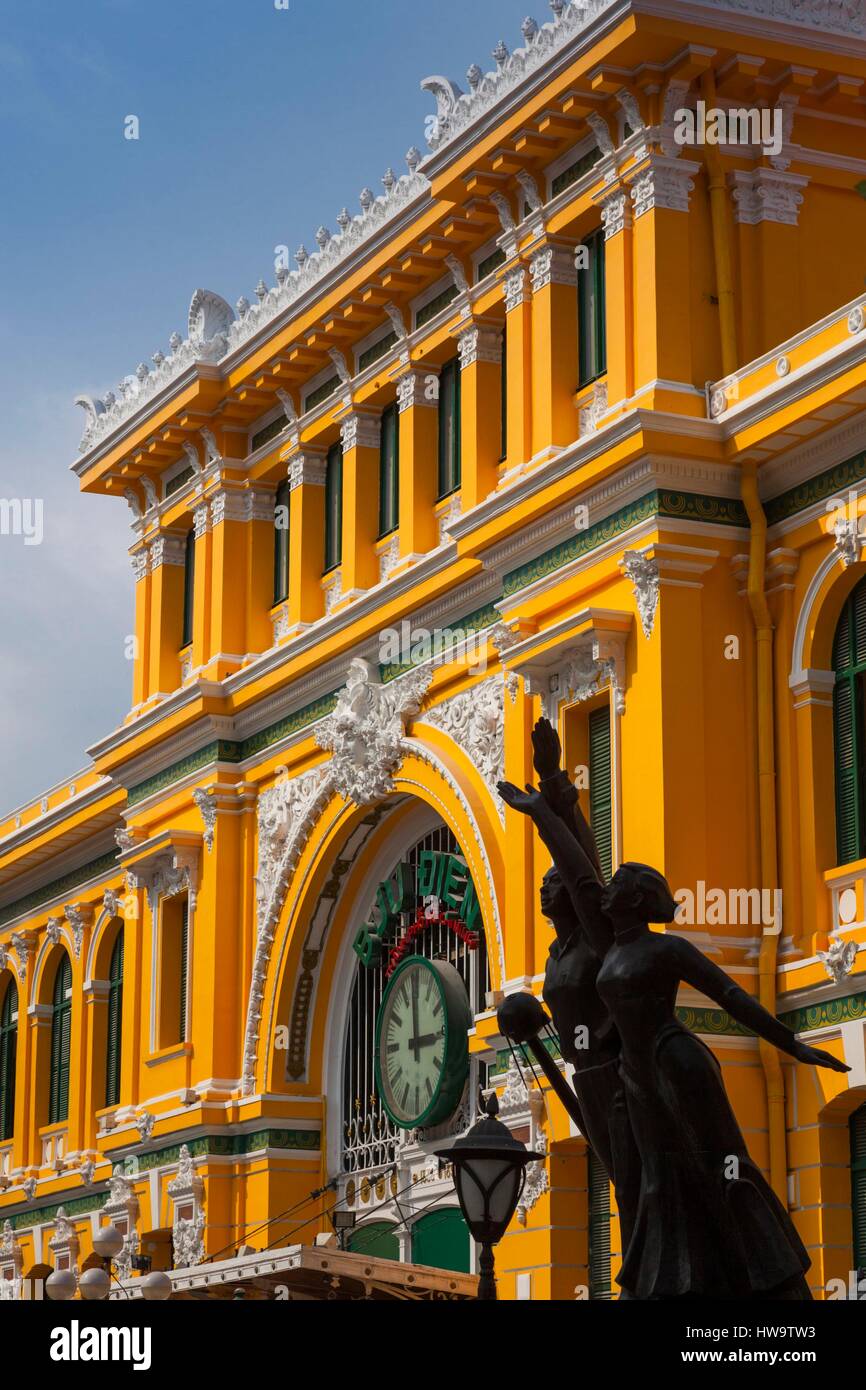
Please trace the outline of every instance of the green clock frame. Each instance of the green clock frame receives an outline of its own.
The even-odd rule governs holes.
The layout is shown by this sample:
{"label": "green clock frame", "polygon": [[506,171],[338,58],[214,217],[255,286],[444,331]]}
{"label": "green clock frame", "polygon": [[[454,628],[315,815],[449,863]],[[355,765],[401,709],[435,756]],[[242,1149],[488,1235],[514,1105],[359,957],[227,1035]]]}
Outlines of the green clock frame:
{"label": "green clock frame", "polygon": [[[454,1114],[462,1098],[469,1072],[468,1032],[472,1025],[473,1019],[466,987],[458,971],[450,964],[416,955],[409,957],[400,964],[389,982],[382,1000],[376,1024],[374,1063],[376,1087],[383,1106],[391,1121],[400,1129],[431,1128],[446,1121]],[[445,1054],[438,1084],[430,1102],[424,1111],[410,1123],[394,1114],[387,1101],[381,1073],[382,1027],[390,997],[399,989],[403,976],[410,971],[420,969],[432,972],[443,1008],[445,1035]]]}

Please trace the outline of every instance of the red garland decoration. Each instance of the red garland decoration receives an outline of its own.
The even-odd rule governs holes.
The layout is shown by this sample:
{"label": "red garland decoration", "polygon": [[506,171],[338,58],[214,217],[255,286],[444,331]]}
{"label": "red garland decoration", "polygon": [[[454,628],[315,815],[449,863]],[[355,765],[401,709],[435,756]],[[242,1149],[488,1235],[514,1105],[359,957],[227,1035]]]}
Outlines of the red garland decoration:
{"label": "red garland decoration", "polygon": [[471,931],[460,919],[439,913],[436,917],[426,918],[423,907],[416,908],[416,919],[407,928],[403,937],[392,949],[389,954],[385,980],[389,979],[400,963],[407,955],[412,942],[425,931],[437,925],[443,925],[447,927],[472,950],[477,950],[479,943],[479,934]]}

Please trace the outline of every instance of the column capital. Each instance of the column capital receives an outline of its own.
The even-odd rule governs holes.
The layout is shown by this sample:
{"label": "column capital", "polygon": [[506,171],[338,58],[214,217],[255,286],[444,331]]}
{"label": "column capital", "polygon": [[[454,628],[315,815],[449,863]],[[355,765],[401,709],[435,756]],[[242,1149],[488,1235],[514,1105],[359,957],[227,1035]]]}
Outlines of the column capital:
{"label": "column capital", "polygon": [[381,441],[381,417],[377,415],[354,412],[343,420],[341,428],[342,448],[346,451],[357,448],[379,449]]}
{"label": "column capital", "polygon": [[649,157],[628,180],[633,204],[635,221],[653,209],[688,212],[690,195],[694,188],[693,177],[700,171],[701,165],[696,162],[654,154]]}
{"label": "column capital", "polygon": [[616,235],[628,229],[633,225],[632,210],[628,188],[621,186],[611,190],[606,190],[596,197],[595,202],[600,205],[605,243]]}
{"label": "column capital", "polygon": [[735,222],[753,226],[765,222],[794,226],[798,225],[800,207],[804,201],[802,191],[809,183],[808,177],[768,168],[759,168],[752,171],[735,170],[727,176],[733,192]]}
{"label": "column capital", "polygon": [[154,572],[163,566],[184,567],[186,557],[186,534],[175,532],[161,532],[152,542],[150,547],[151,563],[151,568]]}
{"label": "column capital", "polygon": [[460,357],[460,369],[464,371],[480,362],[502,365],[502,327],[498,324],[486,323],[474,321],[456,332]]}
{"label": "column capital", "polygon": [[525,266],[519,265],[506,274],[503,281],[503,293],[506,305],[506,312],[510,313],[522,305],[529,302],[528,272]]}
{"label": "column capital", "polygon": [[327,461],[325,451],[305,449],[290,456],[288,460],[288,475],[292,492],[305,485],[319,487],[324,487],[326,479]]}
{"label": "column capital", "polygon": [[433,383],[436,382],[438,388],[438,373],[433,367],[424,370],[412,369],[401,376],[397,382],[398,407],[400,415],[415,407],[436,407],[438,402],[438,389],[434,389]]}
{"label": "column capital", "polygon": [[533,253],[530,263],[530,269],[532,280],[532,293],[536,294],[553,284],[576,288],[578,280],[576,261],[576,247],[548,244],[541,247]]}

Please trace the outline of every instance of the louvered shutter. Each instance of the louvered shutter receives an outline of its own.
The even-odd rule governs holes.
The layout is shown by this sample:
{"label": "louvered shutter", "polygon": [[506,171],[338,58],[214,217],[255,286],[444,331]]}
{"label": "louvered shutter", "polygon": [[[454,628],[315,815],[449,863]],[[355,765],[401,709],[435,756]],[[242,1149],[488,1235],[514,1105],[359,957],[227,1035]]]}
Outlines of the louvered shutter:
{"label": "louvered shutter", "polygon": [[7,988],[0,1013],[0,1140],[10,1139],[13,1135],[14,1121],[16,1062],[17,1048],[17,1024],[13,1017],[17,996],[14,986],[10,984]]}
{"label": "louvered shutter", "polygon": [[833,653],[833,664],[837,679],[834,691],[834,740],[837,852],[839,865],[850,863],[866,855],[866,796],[864,732],[864,680],[866,676],[866,583],[861,582],[854,591],[845,606],[836,631]]}
{"label": "louvered shutter", "polygon": [[111,958],[107,1030],[106,1073],[106,1106],[119,1104],[122,1025],[124,939],[122,930],[118,936]]}
{"label": "louvered shutter", "polygon": [[601,866],[606,879],[610,879],[612,872],[612,778],[610,708],[606,705],[589,715],[589,778],[590,824],[596,839]]}
{"label": "louvered shutter", "polygon": [[611,1199],[609,1177],[603,1165],[590,1148],[588,1152],[589,1260],[590,1299],[603,1300],[612,1298],[611,1279]]}
{"label": "louvered shutter", "polygon": [[866,1276],[866,1106],[862,1106],[851,1118],[852,1183],[852,1204],[854,1267],[861,1272],[861,1277]]}
{"label": "louvered shutter", "polygon": [[60,1123],[68,1118],[70,1054],[71,1050],[71,1002],[67,994],[71,988],[71,969],[68,958],[64,956],[58,968],[55,982],[51,1045],[51,1062],[49,1108],[49,1124]]}
{"label": "louvered shutter", "polygon": [[185,1042],[187,1035],[188,964],[189,932],[189,904],[187,899],[183,901],[181,913],[181,929],[179,975],[179,1039]]}

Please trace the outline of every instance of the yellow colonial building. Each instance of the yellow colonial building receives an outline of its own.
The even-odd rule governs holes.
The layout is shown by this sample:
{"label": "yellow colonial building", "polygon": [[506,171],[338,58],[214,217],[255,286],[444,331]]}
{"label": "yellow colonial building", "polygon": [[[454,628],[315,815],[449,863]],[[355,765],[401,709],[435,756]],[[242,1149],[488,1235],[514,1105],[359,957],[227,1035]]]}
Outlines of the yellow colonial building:
{"label": "yellow colonial building", "polygon": [[[419,149],[299,251],[237,306],[199,289],[186,328],[103,399],[81,398],[87,425],[74,471],[82,487],[130,508],[136,600],[132,704],[125,722],[90,750],[87,770],[0,821],[0,1298],[23,1297],[56,1269],[86,1268],[98,1225],[114,1220],[126,1237],[117,1272],[135,1288],[140,1257],[172,1273],[176,1293],[291,1280],[314,1259],[342,1261],[343,1291],[362,1297],[403,1265],[401,1296],[465,1296],[475,1259],[439,1149],[471,1122],[480,1088],[496,1088],[506,1123],[547,1157],[534,1168],[496,1262],[503,1298],[610,1298],[620,1250],[608,1185],[554,1095],[519,1072],[496,1025],[496,1004],[510,992],[540,989],[552,931],[537,903],[547,860],[528,823],[500,803],[495,783],[533,778],[530,730],[542,711],[557,723],[609,872],[627,858],[658,866],[684,903],[678,930],[806,1038],[846,1059],[848,1076],[804,1068],[754,1040],[712,1001],[684,988],[679,1013],[715,1050],[751,1151],[788,1207],[810,1252],[815,1296],[851,1296],[852,1272],[866,1269],[866,417],[866,7],[863,0],[552,0],[547,22],[525,21],[519,47],[496,46],[491,69],[423,82],[434,105]],[[405,1096],[379,1066],[382,1001],[399,965],[414,953],[442,966],[463,992],[447,1002],[469,1044],[426,1095]],[[747,111],[771,115],[777,140],[752,142]],[[730,135],[701,140],[700,116],[712,111]],[[321,1243],[339,1212],[347,1255]]]}

